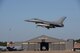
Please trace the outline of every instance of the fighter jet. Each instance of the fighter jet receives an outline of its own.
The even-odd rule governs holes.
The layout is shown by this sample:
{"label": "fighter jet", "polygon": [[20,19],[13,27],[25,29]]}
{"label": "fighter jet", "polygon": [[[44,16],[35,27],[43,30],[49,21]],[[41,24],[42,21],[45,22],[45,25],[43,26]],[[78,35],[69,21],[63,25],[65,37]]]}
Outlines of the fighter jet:
{"label": "fighter jet", "polygon": [[64,27],[64,24],[63,23],[66,18],[67,17],[61,17],[60,19],[56,21],[51,21],[53,22],[49,21],[45,21],[40,19],[35,18],[28,20],[23,20],[27,22],[32,22],[36,24],[38,26],[44,27],[48,29],[50,28],[63,27]]}

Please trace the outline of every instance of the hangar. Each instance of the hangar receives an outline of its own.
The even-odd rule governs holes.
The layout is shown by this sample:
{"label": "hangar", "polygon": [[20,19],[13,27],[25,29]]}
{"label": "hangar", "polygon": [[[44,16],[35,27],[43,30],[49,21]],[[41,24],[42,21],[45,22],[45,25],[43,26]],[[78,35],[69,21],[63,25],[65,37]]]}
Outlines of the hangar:
{"label": "hangar", "polygon": [[48,51],[61,50],[73,50],[73,44],[74,44],[72,39],[67,40],[59,39],[51,37],[44,35],[37,37],[26,41],[20,42],[16,42],[15,45],[21,45],[22,49],[29,51]]}

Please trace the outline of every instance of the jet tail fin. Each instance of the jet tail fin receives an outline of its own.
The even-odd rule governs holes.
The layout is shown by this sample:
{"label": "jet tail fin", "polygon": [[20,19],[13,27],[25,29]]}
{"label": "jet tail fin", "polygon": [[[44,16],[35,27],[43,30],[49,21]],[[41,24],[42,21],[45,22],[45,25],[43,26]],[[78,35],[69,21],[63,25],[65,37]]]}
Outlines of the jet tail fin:
{"label": "jet tail fin", "polygon": [[59,24],[63,24],[64,20],[68,17],[62,17],[56,22]]}

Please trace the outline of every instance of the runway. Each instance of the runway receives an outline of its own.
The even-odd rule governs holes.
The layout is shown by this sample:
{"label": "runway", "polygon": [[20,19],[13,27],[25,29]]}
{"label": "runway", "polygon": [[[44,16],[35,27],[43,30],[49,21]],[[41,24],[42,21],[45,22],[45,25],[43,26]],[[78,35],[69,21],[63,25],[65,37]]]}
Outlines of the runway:
{"label": "runway", "polygon": [[5,52],[0,52],[1,53],[80,53],[80,52],[76,52],[70,51],[7,51]]}

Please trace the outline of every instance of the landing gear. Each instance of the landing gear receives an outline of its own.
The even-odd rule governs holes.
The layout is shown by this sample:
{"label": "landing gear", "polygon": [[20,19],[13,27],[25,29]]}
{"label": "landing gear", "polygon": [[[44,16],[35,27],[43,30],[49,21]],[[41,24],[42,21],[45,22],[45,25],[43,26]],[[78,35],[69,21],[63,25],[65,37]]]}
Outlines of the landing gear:
{"label": "landing gear", "polygon": [[56,27],[54,26],[46,26],[47,29],[54,28]]}
{"label": "landing gear", "polygon": [[51,28],[47,26],[46,28],[48,29]]}
{"label": "landing gear", "polygon": [[49,27],[46,28],[49,29]]}

